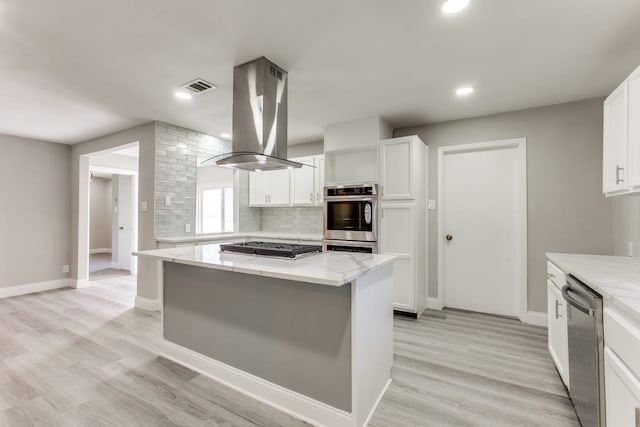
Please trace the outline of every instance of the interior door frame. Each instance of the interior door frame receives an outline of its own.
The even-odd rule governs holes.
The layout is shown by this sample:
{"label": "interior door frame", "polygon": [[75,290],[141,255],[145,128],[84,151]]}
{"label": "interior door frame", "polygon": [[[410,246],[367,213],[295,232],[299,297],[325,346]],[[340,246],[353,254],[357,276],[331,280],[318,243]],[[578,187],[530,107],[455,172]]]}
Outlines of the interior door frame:
{"label": "interior door frame", "polygon": [[517,138],[439,147],[438,148],[437,168],[438,180],[438,191],[437,198],[439,207],[437,217],[438,241],[438,264],[437,283],[438,295],[435,301],[439,309],[443,308],[445,300],[444,271],[444,169],[445,155],[458,154],[467,152],[486,151],[498,149],[517,148],[516,161],[517,181],[516,185],[518,201],[518,222],[517,231],[518,263],[516,267],[519,280],[517,287],[518,300],[517,304],[520,320],[526,322],[528,310],[527,277],[527,171],[526,148],[526,138]]}

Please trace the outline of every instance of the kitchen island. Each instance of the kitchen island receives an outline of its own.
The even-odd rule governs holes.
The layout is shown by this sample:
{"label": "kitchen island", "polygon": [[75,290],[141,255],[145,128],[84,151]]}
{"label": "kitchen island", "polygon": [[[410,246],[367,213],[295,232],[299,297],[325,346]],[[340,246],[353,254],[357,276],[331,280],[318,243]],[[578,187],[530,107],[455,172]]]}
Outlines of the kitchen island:
{"label": "kitchen island", "polygon": [[317,254],[294,260],[221,252],[218,244],[144,251],[135,255],[158,260],[162,278],[163,334],[162,356],[184,365],[314,425],[339,426],[361,426],[366,424],[390,382],[390,371],[393,359],[393,256],[332,252]]}

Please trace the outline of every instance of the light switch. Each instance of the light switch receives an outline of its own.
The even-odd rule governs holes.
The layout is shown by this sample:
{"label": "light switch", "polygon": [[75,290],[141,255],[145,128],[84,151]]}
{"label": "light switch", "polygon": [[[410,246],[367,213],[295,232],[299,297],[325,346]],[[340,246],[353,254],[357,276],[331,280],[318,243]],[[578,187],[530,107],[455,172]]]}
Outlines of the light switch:
{"label": "light switch", "polygon": [[190,233],[191,231],[191,224],[185,224],[185,231],[186,233]]}
{"label": "light switch", "polygon": [[140,206],[140,211],[143,212],[147,212],[148,208],[148,206],[147,201],[141,201]]}
{"label": "light switch", "polygon": [[428,200],[428,209],[431,210],[435,210],[436,208],[436,204],[435,200]]}
{"label": "light switch", "polygon": [[165,206],[170,206],[171,204],[171,197],[170,195],[166,195],[165,198]]}

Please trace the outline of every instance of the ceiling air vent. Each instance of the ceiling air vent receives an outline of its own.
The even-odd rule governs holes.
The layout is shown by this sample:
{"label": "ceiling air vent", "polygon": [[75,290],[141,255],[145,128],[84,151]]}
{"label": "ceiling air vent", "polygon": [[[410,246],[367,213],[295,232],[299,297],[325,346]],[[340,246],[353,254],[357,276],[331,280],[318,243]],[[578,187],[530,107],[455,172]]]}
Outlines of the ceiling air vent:
{"label": "ceiling air vent", "polygon": [[199,94],[216,88],[217,86],[202,79],[196,79],[192,81],[181,86],[183,88],[195,94]]}

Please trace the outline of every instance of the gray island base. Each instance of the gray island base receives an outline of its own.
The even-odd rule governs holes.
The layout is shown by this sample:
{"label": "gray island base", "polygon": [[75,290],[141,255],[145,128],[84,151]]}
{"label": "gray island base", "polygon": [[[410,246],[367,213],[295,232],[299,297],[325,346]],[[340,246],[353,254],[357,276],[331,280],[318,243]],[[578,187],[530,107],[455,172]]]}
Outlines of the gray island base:
{"label": "gray island base", "polygon": [[[179,248],[142,252],[137,255],[157,258],[163,270],[163,333],[162,356],[181,364],[314,425],[337,426],[365,426],[390,382],[390,372],[393,359],[393,257],[365,254],[328,253],[297,260],[265,259],[252,256],[220,254],[215,245],[210,245],[217,256],[203,256],[202,249]],[[298,280],[304,263],[309,264],[310,275]],[[313,283],[313,275],[322,276],[320,283]],[[247,262],[254,257],[255,263]]]}

